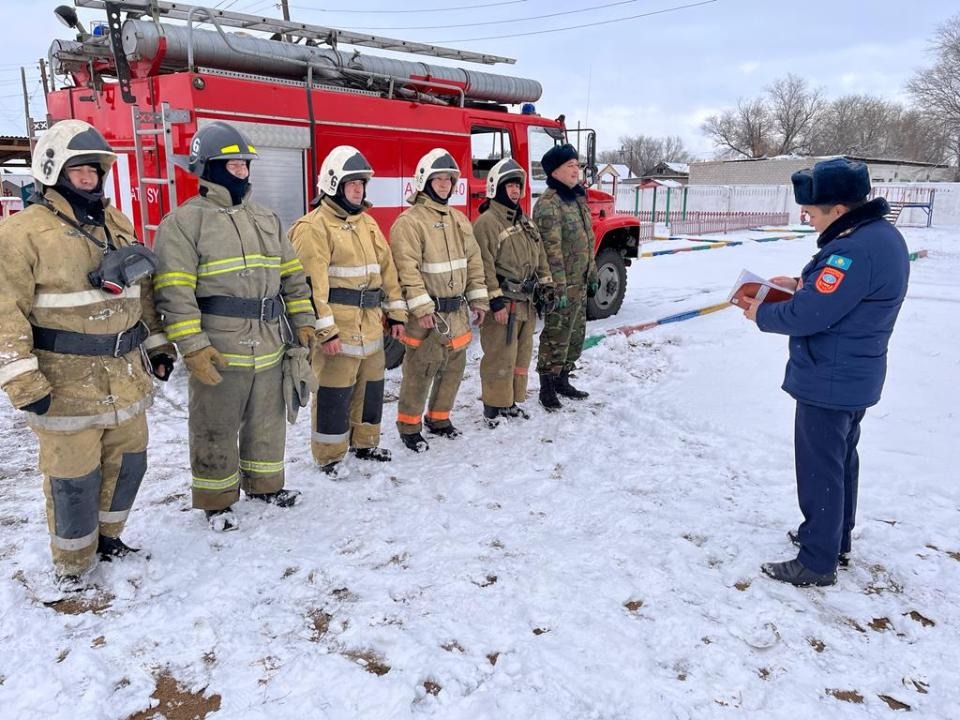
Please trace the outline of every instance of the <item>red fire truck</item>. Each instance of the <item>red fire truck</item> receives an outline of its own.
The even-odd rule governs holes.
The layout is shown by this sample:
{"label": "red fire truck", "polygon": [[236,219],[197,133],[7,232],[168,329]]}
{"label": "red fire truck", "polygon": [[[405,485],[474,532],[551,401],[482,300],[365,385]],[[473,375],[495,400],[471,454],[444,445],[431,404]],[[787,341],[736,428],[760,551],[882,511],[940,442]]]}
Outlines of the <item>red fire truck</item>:
{"label": "red fire truck", "polygon": [[[160,0],[74,0],[77,7],[105,10],[106,22],[84,28],[73,7],[59,6],[57,16],[77,31],[76,39],[54,41],[49,51],[53,76],[63,79],[47,93],[48,121],[77,117],[98,127],[119,154],[111,195],[117,205],[131,216],[148,244],[162,216],[197,192],[196,178],[182,169],[195,130],[216,119],[234,123],[251,139],[260,157],[251,169],[255,200],[275,210],[287,227],[310,208],[319,162],[338,144],[353,144],[367,156],[376,172],[367,189],[373,215],[386,233],[411,192],[415,162],[432,147],[445,147],[457,160],[463,173],[452,200],[473,219],[483,198],[486,173],[502,157],[511,156],[528,170],[531,192],[523,200],[527,212],[547,185],[539,159],[553,144],[570,140],[581,148],[588,186],[595,172],[595,135],[591,130],[568,132],[562,121],[539,116],[531,104],[540,98],[541,85],[534,80],[340,50],[342,44],[483,64],[514,61],[501,57]],[[638,256],[639,224],[632,216],[615,214],[613,196],[588,187],[601,288],[588,305],[588,317],[603,318],[619,311],[626,285],[626,266]],[[522,112],[509,112],[507,105],[522,105]]]}

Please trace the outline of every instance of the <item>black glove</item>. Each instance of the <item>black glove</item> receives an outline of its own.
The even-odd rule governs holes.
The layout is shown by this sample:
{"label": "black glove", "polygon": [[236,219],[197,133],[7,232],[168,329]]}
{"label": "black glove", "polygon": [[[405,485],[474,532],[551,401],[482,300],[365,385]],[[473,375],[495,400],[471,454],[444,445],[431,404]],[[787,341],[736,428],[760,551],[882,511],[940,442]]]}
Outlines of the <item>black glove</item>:
{"label": "black glove", "polygon": [[542,285],[540,288],[540,297],[544,305],[552,305],[556,300],[556,292],[553,285]]}
{"label": "black glove", "polygon": [[39,416],[47,413],[50,407],[52,398],[50,392],[47,395],[20,408],[20,410],[33,413]]}
{"label": "black glove", "polygon": [[490,308],[492,312],[497,312],[505,308],[508,302],[507,298],[501,295],[490,300]]}
{"label": "black glove", "polygon": [[387,321],[390,327],[392,327],[398,325],[405,325],[405,323],[406,322],[387,317]]}
{"label": "black glove", "polygon": [[[153,369],[154,376],[165,383],[170,378],[174,365],[174,358],[165,353],[158,353],[150,357],[151,365]],[[164,371],[162,375],[159,372],[162,367]]]}

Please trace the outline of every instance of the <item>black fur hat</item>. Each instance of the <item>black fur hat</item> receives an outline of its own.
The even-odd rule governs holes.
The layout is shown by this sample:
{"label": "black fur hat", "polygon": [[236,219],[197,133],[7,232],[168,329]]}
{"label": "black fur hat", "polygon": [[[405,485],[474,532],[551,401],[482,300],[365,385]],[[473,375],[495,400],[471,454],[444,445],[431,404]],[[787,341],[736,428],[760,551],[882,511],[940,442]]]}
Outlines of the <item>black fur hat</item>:
{"label": "black fur hat", "polygon": [[796,172],[791,177],[796,202],[801,205],[829,205],[860,201],[865,199],[871,188],[868,168],[864,163],[843,158],[834,158],[816,163],[812,169],[807,169]]}
{"label": "black fur hat", "polygon": [[542,157],[541,164],[546,175],[549,177],[554,170],[570,160],[578,158],[578,153],[576,148],[570,144],[564,144],[555,146],[546,152]]}

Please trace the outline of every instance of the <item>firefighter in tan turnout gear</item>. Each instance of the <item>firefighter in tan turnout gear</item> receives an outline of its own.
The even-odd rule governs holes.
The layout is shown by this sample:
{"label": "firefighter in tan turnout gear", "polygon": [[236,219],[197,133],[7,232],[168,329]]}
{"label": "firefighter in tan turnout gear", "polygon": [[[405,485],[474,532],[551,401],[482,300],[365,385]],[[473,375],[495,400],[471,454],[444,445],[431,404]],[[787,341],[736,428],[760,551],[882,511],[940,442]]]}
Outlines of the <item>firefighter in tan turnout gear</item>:
{"label": "firefighter in tan turnout gear", "polygon": [[322,197],[319,207],[296,222],[288,233],[303,265],[317,313],[316,329],[320,347],[313,352],[312,363],[319,384],[312,412],[312,455],[325,473],[338,478],[346,475],[341,463],[349,447],[358,459],[391,461],[390,451],[378,446],[383,403],[385,361],[383,337],[383,319],[385,313],[394,338],[400,339],[407,314],[390,250],[375,220],[364,211],[370,206],[365,200],[366,184],[375,173],[364,156],[356,148],[344,145],[335,148],[322,163],[317,188]]}
{"label": "firefighter in tan turnout gear", "polygon": [[64,120],[45,132],[34,149],[32,173],[40,189],[33,205],[0,225],[0,383],[14,406],[26,412],[27,423],[37,436],[54,567],[63,587],[76,587],[97,556],[106,561],[135,551],[119,538],[146,470],[147,425],[146,410],[152,402],[152,372],[165,381],[172,369],[175,351],[163,335],[154,308],[149,275],[156,265],[152,253],[137,242],[131,222],[104,199],[102,182],[117,158],[101,134],[82,120]]}
{"label": "firefighter in tan turnout gear", "polygon": [[532,355],[536,315],[532,297],[539,284],[544,292],[552,292],[552,282],[545,250],[536,226],[523,212],[519,202],[524,195],[526,173],[514,159],[505,157],[490,169],[486,185],[486,200],[474,225],[474,232],[484,258],[491,313],[487,315],[481,329],[482,360],[480,366],[484,418],[489,426],[496,427],[500,417],[530,417],[518,403],[526,399],[528,371]]}
{"label": "firefighter in tan turnout gear", "polygon": [[188,169],[200,178],[200,192],[165,217],[159,228],[155,244],[159,265],[154,286],[167,337],[176,343],[189,370],[189,428],[193,507],[204,510],[214,531],[237,529],[238,519],[232,509],[242,489],[250,497],[283,507],[293,506],[300,491],[284,489],[285,403],[282,388],[282,364],[287,342],[313,346],[315,317],[302,267],[274,212],[249,200],[249,163],[258,155],[243,133],[220,120],[202,127],[192,139]]}
{"label": "firefighter in tan turnout gear", "polygon": [[461,433],[451,424],[450,415],[466,364],[466,349],[472,338],[469,307],[475,314],[475,322],[480,325],[489,306],[482,257],[468,220],[463,213],[447,204],[461,173],[454,159],[445,149],[430,150],[418,163],[414,179],[415,194],[407,200],[413,205],[397,218],[390,231],[390,244],[409,312],[403,341],[406,346],[398,406],[397,425],[405,446],[419,453],[429,448],[421,433],[421,415],[427,401],[426,428],[433,434],[453,438]]}

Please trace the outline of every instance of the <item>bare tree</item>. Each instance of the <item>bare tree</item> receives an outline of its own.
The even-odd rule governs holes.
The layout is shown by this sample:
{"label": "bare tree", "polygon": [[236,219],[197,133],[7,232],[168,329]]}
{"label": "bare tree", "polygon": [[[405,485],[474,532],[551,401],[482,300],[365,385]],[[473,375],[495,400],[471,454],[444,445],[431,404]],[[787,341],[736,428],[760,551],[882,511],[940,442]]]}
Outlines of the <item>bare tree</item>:
{"label": "bare tree", "polygon": [[752,100],[739,100],[736,110],[726,110],[719,114],[709,117],[701,127],[702,132],[711,137],[724,155],[754,158],[766,156],[774,141],[773,134],[773,123],[770,110],[763,98],[757,98]]}
{"label": "bare tree", "polygon": [[848,95],[836,99],[826,105],[810,135],[809,151],[819,155],[836,154],[856,155],[868,157],[877,157],[889,155],[891,129],[903,109],[899,105],[878,97],[866,95]]}
{"label": "bare tree", "polygon": [[950,139],[950,151],[954,161],[960,163],[960,98],[960,15],[956,15],[937,29],[932,45],[936,59],[933,66],[917,72],[907,85],[908,90],[921,111],[928,115],[941,125],[943,131]]}
{"label": "bare tree", "polygon": [[774,155],[805,153],[810,151],[813,131],[825,106],[821,89],[810,89],[806,80],[793,74],[789,74],[784,78],[776,80],[766,89],[768,100],[769,112],[774,129],[775,141],[772,146]]}
{"label": "bare tree", "polygon": [[599,158],[600,162],[627,164],[631,171],[636,176],[648,175],[661,161],[688,162],[693,159],[685,147],[683,141],[679,136],[657,137],[639,135],[620,137],[621,148],[617,150],[610,150],[601,152]]}

